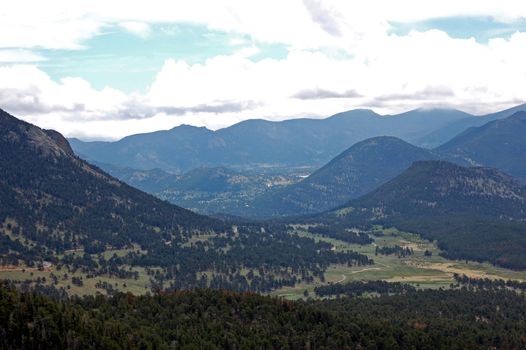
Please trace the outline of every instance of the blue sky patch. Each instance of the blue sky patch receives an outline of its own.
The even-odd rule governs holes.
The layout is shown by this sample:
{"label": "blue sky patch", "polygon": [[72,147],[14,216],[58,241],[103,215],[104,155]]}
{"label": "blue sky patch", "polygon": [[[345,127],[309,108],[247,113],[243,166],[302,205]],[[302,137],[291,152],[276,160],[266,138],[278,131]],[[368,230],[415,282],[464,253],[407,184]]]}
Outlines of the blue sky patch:
{"label": "blue sky patch", "polygon": [[452,17],[450,18],[440,18],[417,22],[409,23],[401,23],[391,22],[390,24],[392,27],[390,32],[402,36],[407,35],[411,30],[424,31],[435,29],[443,31],[453,38],[460,38],[465,39],[474,37],[478,43],[487,43],[489,39],[498,37],[503,38],[508,38],[514,33],[518,31],[526,31],[526,20],[524,19],[508,23],[500,22],[491,17]]}
{"label": "blue sky patch", "polygon": [[151,27],[151,33],[146,37],[141,37],[119,27],[106,28],[102,33],[82,43],[85,49],[77,50],[36,50],[34,51],[48,60],[38,63],[38,67],[45,71],[55,80],[68,76],[80,77],[90,82],[92,86],[98,89],[108,85],[126,92],[138,91],[143,93],[153,81],[166,59],[184,60],[190,64],[203,63],[209,58],[221,55],[230,55],[243,48],[256,45],[261,51],[249,59],[256,61],[266,58],[285,58],[288,52],[286,46],[277,44],[253,43],[249,37],[236,34],[217,31],[211,31],[204,26],[200,26],[188,24],[156,24]]}

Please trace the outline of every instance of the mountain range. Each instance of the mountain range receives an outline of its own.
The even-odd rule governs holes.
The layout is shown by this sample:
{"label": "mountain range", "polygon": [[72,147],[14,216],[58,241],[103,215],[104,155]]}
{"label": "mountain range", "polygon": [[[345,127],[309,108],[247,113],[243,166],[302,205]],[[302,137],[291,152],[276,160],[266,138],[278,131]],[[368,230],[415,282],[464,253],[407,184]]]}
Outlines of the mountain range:
{"label": "mountain range", "polygon": [[[355,144],[308,177],[297,183],[260,196],[246,208],[246,214],[266,216],[308,214],[325,211],[341,205],[349,200],[357,198],[369,192],[400,174],[414,162],[421,160],[446,160],[461,165],[493,167],[513,176],[518,181],[526,184],[526,112],[521,111],[505,118],[491,121],[482,126],[470,128],[443,145],[432,150],[421,148],[394,137],[376,137]],[[247,210],[252,207],[252,212]]]}
{"label": "mountain range", "polygon": [[[0,110],[0,235],[0,267],[24,272],[25,268],[58,271],[73,273],[81,271],[82,275],[61,276],[61,281],[68,280],[78,288],[89,281],[94,290],[113,293],[116,289],[106,281],[93,282],[94,277],[122,279],[134,284],[141,280],[141,290],[209,288],[265,292],[322,277],[329,265],[338,263],[356,265],[372,264],[369,257],[352,251],[334,252],[328,243],[289,234],[286,226],[281,224],[224,221],[200,215],[149,195],[122,182],[76,156],[63,136],[56,131],[44,130],[16,118]],[[58,282],[58,276],[48,273],[49,280],[37,279],[34,283],[55,286]],[[202,190],[214,190],[215,183],[204,182]],[[198,177],[182,178],[181,183],[199,181]],[[128,286],[124,283],[120,288],[127,290]],[[224,181],[219,175],[218,183]]]}
{"label": "mountain range", "polygon": [[414,146],[398,138],[385,136],[372,138],[359,142],[343,152],[321,168],[300,182],[266,193],[258,198],[245,209],[248,214],[271,217],[276,216],[306,214],[320,212],[334,208],[351,199],[363,195],[403,172],[415,161],[436,159],[440,157],[428,150]]}
{"label": "mountain range", "polygon": [[297,176],[306,170],[286,173],[281,175],[256,172],[241,172],[222,167],[211,168],[200,167],[181,175],[170,174],[160,169],[140,170],[100,164],[109,173],[134,186],[179,205],[207,214],[220,213],[253,217],[268,217],[317,213],[331,209],[372,190],[398,175],[417,160],[447,160],[460,165],[474,165],[495,167],[524,182],[526,177],[526,162],[523,157],[526,152],[526,112],[518,112],[511,116],[490,122],[482,126],[470,128],[443,145],[431,150],[412,145],[400,139],[388,136],[376,137],[356,143],[319,169],[302,180]]}
{"label": "mountain range", "polygon": [[[370,110],[354,110],[337,114],[325,119],[298,119],[275,122],[263,120],[248,120],[217,131],[184,125],[169,130],[129,136],[115,142],[83,142],[77,139],[69,140],[76,153],[87,160],[137,169],[151,169],[158,168],[171,172],[184,172],[200,166],[214,167],[219,166],[250,169],[265,167],[321,166],[352,145],[368,138],[379,136],[394,136],[415,144],[429,145],[424,136],[463,120],[482,120],[481,117],[476,117],[461,111],[449,109],[419,109],[396,115],[382,116]],[[440,139],[441,144],[457,134],[449,134]]]}
{"label": "mountain range", "polygon": [[[206,129],[183,126],[167,131],[131,136],[115,143],[84,143],[72,140],[80,153],[88,151],[96,160],[96,164],[123,181],[176,204],[209,214],[220,212],[239,216],[266,217],[315,213],[333,208],[370,191],[401,173],[414,161],[443,159],[462,165],[496,166],[523,182],[526,174],[525,163],[521,158],[526,148],[524,118],[519,112],[510,119],[509,114],[524,109],[526,104],[478,118],[456,110],[416,110],[398,115],[381,117],[368,110],[357,110],[339,114],[324,120],[301,119],[284,122],[248,121],[214,132]],[[296,181],[303,170],[294,168],[309,163],[318,163],[344,144],[374,133],[389,133],[403,135],[421,144],[434,144],[433,133],[439,131],[451,141],[431,150],[413,145],[393,136],[379,136],[357,142],[301,181]],[[181,175],[170,173],[160,168],[139,170],[147,158],[150,165],[164,165],[164,169],[178,170],[171,165],[188,158],[196,165],[202,164],[201,153],[207,164],[227,163],[239,170],[218,166],[199,166]],[[279,167],[270,172],[278,175],[273,177],[265,174],[268,168]],[[439,128],[425,137],[420,131]],[[458,135],[450,135],[459,129],[465,130]],[[119,163],[100,163],[101,159]],[[486,123],[466,130],[461,128]],[[206,135],[206,144],[200,135]],[[189,162],[182,168],[191,167]],[[196,149],[192,144],[201,144]]]}
{"label": "mountain range", "polygon": [[[352,251],[333,254],[329,245],[288,234],[282,223],[240,226],[235,229],[226,222],[199,215],[146,194],[121,182],[76,156],[61,134],[23,122],[2,111],[0,115],[0,161],[3,176],[0,180],[0,236],[3,262],[61,261],[57,256],[69,250],[94,254],[113,249],[126,249],[129,253],[120,260],[119,266],[158,266],[162,268],[156,277],[156,284],[169,280],[174,287],[184,288],[208,284],[243,290],[264,290],[297,283],[297,277],[281,269],[290,264],[300,264],[309,277],[322,273],[316,266],[345,261],[352,264],[370,264],[367,257]],[[300,197],[303,202],[330,207],[343,200],[351,193],[355,198],[335,210],[300,219],[344,227],[383,225],[418,233],[427,239],[437,240],[446,257],[485,261],[511,268],[526,268],[526,189],[514,178],[494,168],[465,167],[442,160],[446,155],[464,162],[471,160],[478,142],[494,142],[494,155],[486,159],[498,159],[506,154],[499,149],[509,145],[501,140],[523,131],[525,113],[518,112],[512,116],[466,131],[442,147],[432,151],[414,146],[394,137],[376,137],[356,144],[301,182],[267,194],[274,196],[281,192]],[[230,185],[232,191],[239,190],[244,175],[224,168],[199,168],[175,179],[181,190],[195,189],[215,193]],[[256,268],[266,261],[270,253],[273,257],[264,278],[232,276],[229,282],[213,275],[211,280],[196,281],[197,274],[224,266],[234,275],[239,268]],[[79,264],[92,273],[102,273],[112,266],[121,274],[130,273],[103,259],[97,263],[87,253]],[[195,237],[206,233],[216,238],[192,244]],[[514,139],[508,151],[520,146],[523,138]],[[286,203],[281,206],[286,215],[291,204]],[[516,161],[517,154],[513,153],[510,161]]]}

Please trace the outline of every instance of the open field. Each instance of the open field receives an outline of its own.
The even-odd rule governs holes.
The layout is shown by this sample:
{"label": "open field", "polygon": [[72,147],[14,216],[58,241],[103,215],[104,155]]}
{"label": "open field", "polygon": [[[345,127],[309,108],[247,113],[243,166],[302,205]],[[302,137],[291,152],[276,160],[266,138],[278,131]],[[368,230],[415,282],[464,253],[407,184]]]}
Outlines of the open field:
{"label": "open field", "polygon": [[[391,228],[387,229],[376,228],[370,235],[376,241],[372,244],[362,246],[310,233],[298,226],[296,233],[300,235],[331,243],[336,251],[353,250],[371,257],[374,261],[374,265],[360,266],[331,265],[325,275],[325,281],[316,280],[312,283],[304,283],[291,287],[283,288],[270,293],[290,299],[304,298],[304,291],[308,290],[309,296],[314,296],[314,287],[329,283],[345,283],[350,281],[379,280],[408,283],[420,288],[447,288],[454,282],[453,273],[464,274],[473,278],[508,279],[526,281],[526,271],[514,271],[493,266],[487,263],[480,263],[469,261],[457,261],[449,260],[439,256],[440,251],[435,243],[424,240],[417,235],[396,230]],[[96,288],[97,282],[107,283],[121,291],[142,294],[150,290],[150,279],[144,268],[132,268],[140,274],[137,280],[130,278],[124,279],[111,276],[103,276],[91,278],[79,271],[73,273],[64,268],[57,272],[56,266],[45,266],[44,272],[34,268],[0,269],[0,279],[20,280],[19,281],[45,279],[45,284],[50,286],[53,282],[52,275],[57,276],[56,288],[64,287],[71,294],[86,295],[84,294],[107,293],[103,288]],[[392,247],[396,245],[411,248],[415,254],[405,257],[399,257],[395,255],[375,255],[376,247]],[[128,253],[130,249],[110,250],[103,253],[105,260],[114,255],[123,256]],[[73,277],[82,278],[83,286],[78,286],[71,282]],[[73,251],[66,253],[80,256],[85,254],[81,251]],[[210,238],[205,235],[198,237],[195,241]],[[425,251],[431,252],[432,256],[425,256]],[[211,275],[212,271],[204,271],[206,275]],[[140,247],[133,247],[134,251]]]}
{"label": "open field", "polygon": [[[36,282],[39,278],[41,284],[48,285],[53,285],[59,289],[63,286],[69,294],[80,295],[92,295],[98,293],[106,294],[105,289],[96,287],[97,282],[111,284],[114,289],[125,292],[130,292],[136,294],[143,294],[150,290],[150,279],[144,268],[134,267],[128,270],[138,272],[138,279],[130,278],[120,278],[113,276],[106,275],[91,277],[79,270],[71,273],[64,265],[58,271],[57,267],[49,263],[44,263],[44,269],[40,270],[35,267],[26,267],[24,266],[0,268],[0,279],[19,281],[31,281]],[[128,249],[120,249],[108,250],[102,253],[105,259],[109,259],[114,255],[121,257],[133,250],[137,251],[140,247],[135,247]],[[68,255],[81,256],[85,253],[81,250],[73,250],[65,253]],[[72,278],[82,278],[82,286],[77,285],[72,282]],[[53,276],[57,277],[57,283],[54,283]],[[65,255],[60,255],[59,259]],[[95,254],[91,256],[96,258]]]}
{"label": "open field", "polygon": [[[149,279],[143,268],[135,268],[132,270],[140,272],[138,280],[132,279],[125,279],[107,276],[99,276],[87,279],[87,275],[78,271],[73,273],[63,269],[59,271],[54,270],[48,271],[25,270],[25,272],[20,270],[12,271],[0,271],[0,279],[16,280],[23,281],[30,280],[35,281],[39,278],[46,281],[42,284],[49,285],[53,284],[52,274],[58,277],[58,283],[54,286],[57,288],[65,287],[68,294],[81,295],[93,295],[97,293],[107,294],[103,288],[96,288],[97,282],[107,283],[111,284],[114,288],[124,292],[130,292],[136,294],[143,294],[149,290]],[[72,277],[77,277],[82,278],[83,285],[79,286],[72,283]],[[67,278],[64,277],[67,273]]]}
{"label": "open field", "polygon": [[[457,261],[449,260],[439,256],[440,251],[434,242],[423,240],[419,235],[399,231],[393,228],[385,229],[376,228],[377,232],[382,232],[384,236],[375,236],[373,231],[371,236],[376,242],[365,246],[351,244],[335,239],[313,234],[299,228],[295,231],[300,235],[331,243],[337,251],[353,250],[366,255],[374,259],[374,265],[349,267],[345,265],[332,265],[325,274],[326,280],[323,284],[319,281],[309,284],[299,284],[292,288],[284,288],[274,291],[272,295],[279,295],[289,299],[298,299],[304,297],[304,291],[308,290],[309,296],[314,296],[314,288],[319,285],[330,283],[345,283],[350,281],[383,280],[387,281],[408,283],[420,288],[447,288],[454,282],[453,273],[464,274],[473,278],[508,279],[526,281],[526,271],[517,271],[496,267],[490,264],[470,261]],[[376,246],[381,247],[392,247],[396,245],[412,248],[414,255],[400,258],[394,255],[375,255]],[[426,250],[432,253],[431,257],[423,255]]]}

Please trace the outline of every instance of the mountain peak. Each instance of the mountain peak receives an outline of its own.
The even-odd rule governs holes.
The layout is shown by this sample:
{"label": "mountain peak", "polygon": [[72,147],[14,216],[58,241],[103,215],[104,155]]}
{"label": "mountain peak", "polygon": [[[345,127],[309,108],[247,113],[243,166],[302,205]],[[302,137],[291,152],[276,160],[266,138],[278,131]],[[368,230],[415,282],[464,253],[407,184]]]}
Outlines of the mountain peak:
{"label": "mountain peak", "polygon": [[471,164],[477,165],[482,164],[500,169],[526,183],[526,165],[524,158],[526,151],[526,111],[519,111],[506,118],[495,120],[481,126],[471,128],[458,135],[437,149],[437,151],[449,155],[451,159],[463,160]]}
{"label": "mountain peak", "polygon": [[188,124],[183,124],[179,125],[170,129],[170,131],[179,130],[210,130],[205,127],[206,126],[201,126],[201,127]]}
{"label": "mountain peak", "polygon": [[65,137],[58,132],[53,130],[44,130],[17,118],[0,109],[0,137],[3,141],[12,145],[17,145],[21,147],[28,147],[46,156],[52,156],[56,157],[63,156],[74,156],[74,153]]}
{"label": "mountain peak", "polygon": [[265,210],[272,211],[271,215],[296,214],[304,214],[324,211],[338,206],[353,198],[356,198],[370,191],[401,173],[411,165],[413,161],[424,159],[437,159],[435,155],[429,151],[412,145],[398,138],[389,136],[381,136],[362,141],[350,147],[321,168],[300,182],[285,188],[277,193],[273,193],[256,204],[259,214]]}
{"label": "mountain peak", "polygon": [[[526,191],[517,181],[510,176],[493,168],[475,167],[465,167],[445,161],[435,160],[426,160],[422,161],[416,161],[403,173],[374,191],[364,196],[351,205],[366,206],[374,206],[380,203],[394,212],[403,210],[414,213],[429,212],[434,215],[452,213],[459,215],[468,212],[476,217],[483,214],[493,217],[503,215],[508,216],[518,212],[524,216],[524,210],[508,210],[508,207],[521,208],[526,202]],[[471,213],[474,200],[479,208],[477,213]],[[506,205],[496,205],[504,201]]]}

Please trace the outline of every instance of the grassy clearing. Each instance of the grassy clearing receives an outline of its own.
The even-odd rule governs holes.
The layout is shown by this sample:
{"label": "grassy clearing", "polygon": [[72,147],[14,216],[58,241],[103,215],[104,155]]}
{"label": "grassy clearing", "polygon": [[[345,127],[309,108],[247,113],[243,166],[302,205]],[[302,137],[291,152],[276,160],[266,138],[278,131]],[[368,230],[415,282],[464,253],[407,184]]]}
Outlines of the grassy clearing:
{"label": "grassy clearing", "polygon": [[[29,280],[36,282],[37,278],[45,279],[44,285],[53,285],[53,274],[58,277],[58,282],[54,287],[59,288],[64,287],[70,295],[93,295],[97,293],[106,294],[106,290],[96,287],[97,282],[106,282],[112,285],[116,289],[123,292],[130,292],[136,294],[143,294],[149,290],[149,278],[143,268],[134,268],[131,270],[139,272],[139,277],[137,280],[133,279],[124,279],[107,276],[99,276],[92,278],[88,278],[86,274],[79,272],[69,272],[64,268],[57,272],[53,267],[51,271],[26,270],[25,272],[21,270],[11,271],[0,271],[0,279],[24,281]],[[78,286],[72,283],[72,277],[81,277],[83,282],[83,286]],[[67,273],[67,279],[65,276]]]}
{"label": "grassy clearing", "polygon": [[[134,267],[129,270],[138,272],[139,276],[137,280],[133,278],[120,278],[113,276],[105,275],[88,278],[87,274],[78,271],[69,273],[67,268],[63,266],[60,271],[53,265],[44,271],[39,271],[38,269],[21,266],[15,270],[0,270],[0,279],[23,281],[31,280],[35,283],[38,278],[46,280],[41,284],[53,285],[57,288],[65,288],[69,295],[93,295],[97,293],[107,294],[105,289],[95,287],[99,281],[103,283],[111,284],[114,289],[124,292],[130,292],[136,294],[143,294],[150,290],[150,279],[144,268]],[[107,260],[114,256],[122,257],[132,251],[140,251],[140,246],[133,246],[132,248],[122,249],[109,249],[101,254]],[[80,257],[84,255],[82,248],[77,250],[72,250],[58,256],[60,259],[67,255],[71,255]],[[82,278],[83,285],[79,286],[72,283],[72,277]],[[54,284],[52,275],[58,276],[58,283]],[[93,253],[92,258],[96,261],[98,255]],[[124,268],[129,269],[129,267]]]}
{"label": "grassy clearing", "polygon": [[[353,250],[369,256],[375,261],[374,265],[366,266],[354,266],[336,265],[329,267],[325,275],[326,282],[319,281],[309,284],[300,284],[292,288],[284,288],[274,291],[272,295],[279,295],[289,299],[299,299],[304,297],[304,290],[308,291],[310,296],[314,296],[314,287],[330,283],[345,283],[351,281],[381,280],[407,283],[420,288],[447,288],[454,282],[453,273],[463,274],[475,278],[510,279],[526,281],[526,271],[515,271],[497,267],[487,263],[479,263],[471,261],[457,261],[449,260],[439,256],[440,251],[435,243],[423,239],[415,234],[399,231],[393,228],[383,229],[377,227],[370,233],[376,242],[372,244],[362,246],[347,243],[339,240],[310,233],[298,226],[295,233],[302,236],[324,241],[332,244],[337,251]],[[376,246],[381,247],[392,247],[396,245],[413,249],[414,255],[403,258],[392,255],[375,255]],[[431,257],[424,254],[426,250],[432,253]],[[381,232],[382,236],[375,236]]]}
{"label": "grassy clearing", "polygon": [[[309,296],[314,296],[314,287],[330,283],[345,283],[350,281],[381,280],[409,283],[419,288],[447,288],[454,282],[453,273],[464,274],[473,278],[509,279],[526,281],[526,271],[514,271],[493,266],[487,263],[480,263],[469,261],[452,261],[439,256],[440,251],[435,243],[424,240],[417,235],[401,231],[391,228],[387,229],[377,228],[371,232],[371,236],[376,241],[372,244],[361,246],[307,232],[303,227],[297,227],[295,233],[302,236],[324,241],[333,245],[336,251],[353,250],[369,256],[375,261],[375,265],[361,266],[331,265],[325,275],[325,282],[317,279],[312,283],[302,283],[295,286],[282,288],[271,293],[290,299],[297,299],[304,298],[304,291],[308,290]],[[83,295],[99,293],[105,294],[105,290],[94,287],[98,281],[107,282],[120,291],[142,294],[150,290],[150,279],[144,268],[132,268],[140,274],[138,279],[122,279],[111,276],[103,276],[91,278],[80,272],[70,273],[64,268],[60,271],[56,271],[56,267],[52,266],[49,271],[39,271],[35,269],[0,271],[0,279],[7,279],[25,281],[46,278],[45,284],[49,285],[53,282],[52,273],[59,277],[57,288],[64,287],[71,294]],[[402,258],[392,255],[375,255],[375,247],[392,247],[396,245],[412,248],[414,255]],[[134,247],[129,249],[109,250],[103,253],[104,258],[108,259],[115,254],[122,257],[132,250],[136,251],[140,247]],[[193,236],[189,243],[210,239],[212,235]],[[76,286],[71,282],[71,277],[82,277],[83,286]],[[212,271],[199,272],[198,277],[203,274],[212,277]],[[83,251],[73,251],[66,254],[83,255]],[[431,252],[432,256],[424,256],[425,251]],[[247,274],[249,270],[243,269],[242,274]],[[68,273],[68,278],[64,279],[64,273]]]}

